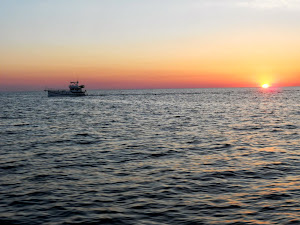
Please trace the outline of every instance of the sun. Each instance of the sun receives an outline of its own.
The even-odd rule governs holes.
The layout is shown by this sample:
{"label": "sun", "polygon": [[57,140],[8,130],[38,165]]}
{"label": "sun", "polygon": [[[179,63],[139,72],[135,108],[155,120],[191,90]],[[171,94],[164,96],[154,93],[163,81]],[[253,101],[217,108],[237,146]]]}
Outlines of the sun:
{"label": "sun", "polygon": [[268,84],[264,84],[263,83],[262,88],[269,88],[271,86]]}

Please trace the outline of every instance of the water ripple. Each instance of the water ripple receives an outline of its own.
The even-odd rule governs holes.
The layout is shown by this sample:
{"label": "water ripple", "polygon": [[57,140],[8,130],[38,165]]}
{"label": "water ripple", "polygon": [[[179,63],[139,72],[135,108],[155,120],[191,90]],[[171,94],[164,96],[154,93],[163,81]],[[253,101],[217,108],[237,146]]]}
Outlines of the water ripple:
{"label": "water ripple", "polygon": [[258,89],[203,89],[96,91],[89,96],[82,98],[48,98],[40,93],[1,93],[0,124],[0,181],[0,224],[155,224],[217,224],[221,225],[260,224],[299,224],[300,182],[299,172],[300,160],[299,156],[300,146],[299,88],[283,88],[285,89],[267,91]]}

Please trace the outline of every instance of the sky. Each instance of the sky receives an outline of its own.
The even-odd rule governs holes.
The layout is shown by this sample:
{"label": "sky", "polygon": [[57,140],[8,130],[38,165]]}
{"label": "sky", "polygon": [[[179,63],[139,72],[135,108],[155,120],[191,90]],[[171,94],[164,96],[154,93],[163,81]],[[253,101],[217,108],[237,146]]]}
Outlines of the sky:
{"label": "sky", "polygon": [[87,89],[130,89],[153,88],[197,88],[220,87],[258,87],[265,83],[275,86],[300,86],[300,0],[129,0],[1,0],[0,9],[0,91],[42,90],[46,88],[66,88],[70,81],[78,80],[85,85]]}

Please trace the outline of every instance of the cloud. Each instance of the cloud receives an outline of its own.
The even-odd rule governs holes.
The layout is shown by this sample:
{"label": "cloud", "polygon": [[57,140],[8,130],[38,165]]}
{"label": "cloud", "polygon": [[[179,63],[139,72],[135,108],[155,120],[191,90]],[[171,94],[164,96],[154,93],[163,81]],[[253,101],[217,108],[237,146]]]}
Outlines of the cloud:
{"label": "cloud", "polygon": [[300,0],[190,0],[186,2],[188,2],[192,3],[191,5],[197,8],[202,7],[206,7],[229,8],[233,8],[240,7],[258,9],[280,9],[299,10],[300,8]]}
{"label": "cloud", "polygon": [[294,9],[299,9],[300,7],[300,5],[299,0],[245,0],[237,2],[239,3],[236,4],[241,7],[247,7],[263,9],[273,9],[277,8]]}

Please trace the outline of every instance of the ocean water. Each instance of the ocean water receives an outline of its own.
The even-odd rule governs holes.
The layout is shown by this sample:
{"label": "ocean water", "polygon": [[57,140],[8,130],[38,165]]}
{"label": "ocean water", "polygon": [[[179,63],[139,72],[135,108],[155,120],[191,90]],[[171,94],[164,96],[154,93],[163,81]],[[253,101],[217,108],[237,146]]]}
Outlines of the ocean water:
{"label": "ocean water", "polygon": [[136,90],[90,91],[91,96],[73,98],[69,97],[58,97],[50,98],[43,92],[0,93],[0,224],[56,224],[216,224],[224,225],[259,224],[300,224],[300,87],[262,90],[258,88],[214,89]]}

